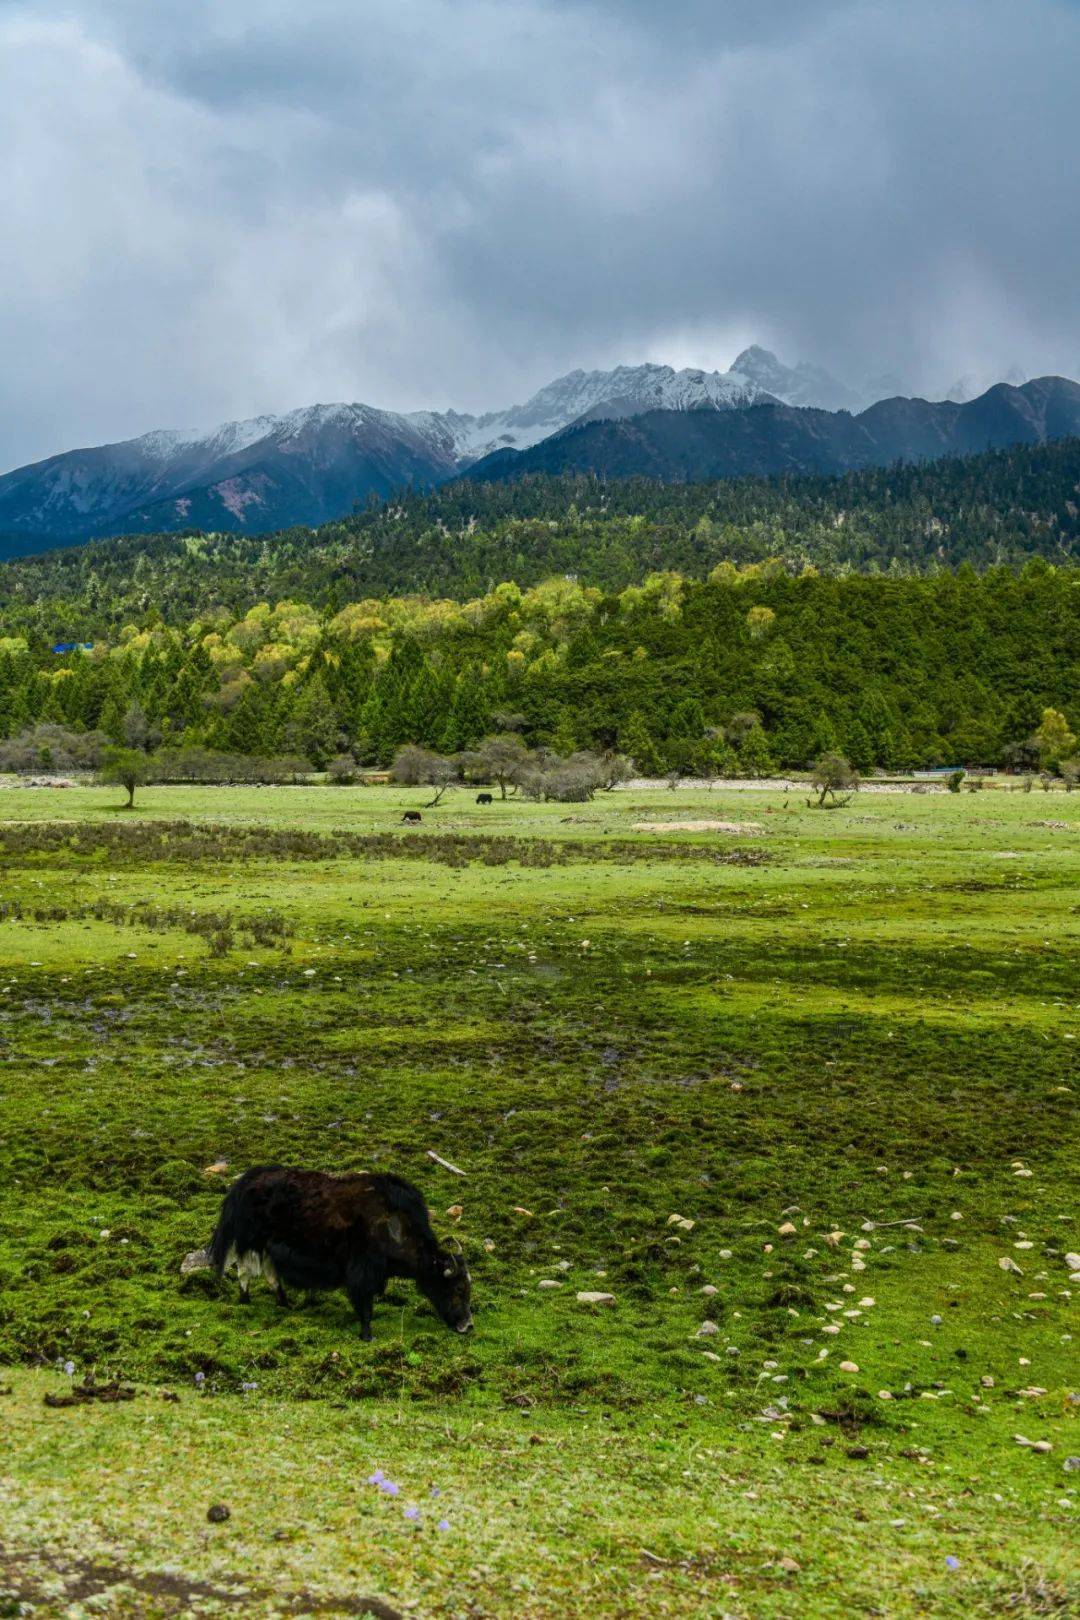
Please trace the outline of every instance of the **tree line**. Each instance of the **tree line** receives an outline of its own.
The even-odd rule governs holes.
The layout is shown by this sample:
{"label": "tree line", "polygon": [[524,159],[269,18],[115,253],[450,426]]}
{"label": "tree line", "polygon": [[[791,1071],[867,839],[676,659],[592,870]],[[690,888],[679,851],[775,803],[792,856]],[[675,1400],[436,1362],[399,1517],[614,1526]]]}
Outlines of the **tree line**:
{"label": "tree line", "polygon": [[569,574],[582,583],[615,594],[657,570],[672,569],[689,578],[704,578],[724,559],[742,565],[778,558],[791,573],[811,564],[821,572],[917,575],[969,563],[978,570],[1040,557],[1060,565],[1080,558],[1080,439],[994,451],[972,457],[826,477],[747,478],[688,484],[662,484],[639,478],[606,482],[590,477],[532,477],[506,484],[456,482],[433,492],[406,492],[314,530],[302,526],[272,535],[140,535],[101,541],[0,564],[0,616],[7,633],[54,641],[115,637],[124,625],[157,613],[169,624],[185,623],[215,605],[238,617],[262,600],[296,599],[332,613],[354,600],[415,592],[467,600],[508,579],[527,589],[554,574]]}
{"label": "tree line", "polygon": [[294,599],[260,603],[238,615],[219,605],[172,624],[153,609],[90,648],[58,653],[3,624],[0,659],[0,762],[38,747],[40,768],[63,767],[55,751],[60,733],[141,751],[196,749],[248,759],[292,757],[320,770],[337,760],[384,767],[408,744],[449,758],[507,730],[565,760],[583,751],[630,757],[642,773],[765,774],[802,768],[832,750],[858,770],[939,765],[1040,765],[1040,748],[1032,740],[1051,708],[1070,734],[1080,723],[1080,570],[1032,560],[1019,570],[1003,567],[908,577],[793,573],[781,562],[717,565],[703,581],[665,570],[614,593],[558,577],[525,589],[509,582],[466,602],[417,596],[365,598],[335,609]]}

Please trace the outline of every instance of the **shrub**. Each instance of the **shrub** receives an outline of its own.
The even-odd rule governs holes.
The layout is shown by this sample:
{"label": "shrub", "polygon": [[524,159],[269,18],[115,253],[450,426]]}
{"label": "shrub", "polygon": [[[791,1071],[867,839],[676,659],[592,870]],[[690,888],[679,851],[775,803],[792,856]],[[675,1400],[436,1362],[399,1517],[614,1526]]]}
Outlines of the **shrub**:
{"label": "shrub", "polygon": [[358,770],[356,762],[352,756],[347,754],[343,754],[334,757],[327,765],[326,774],[329,781],[336,785],[354,785],[358,778]]}
{"label": "shrub", "polygon": [[110,739],[99,731],[80,733],[58,724],[40,724],[23,731],[16,736],[0,742],[0,771],[25,774],[95,770],[99,768]]}

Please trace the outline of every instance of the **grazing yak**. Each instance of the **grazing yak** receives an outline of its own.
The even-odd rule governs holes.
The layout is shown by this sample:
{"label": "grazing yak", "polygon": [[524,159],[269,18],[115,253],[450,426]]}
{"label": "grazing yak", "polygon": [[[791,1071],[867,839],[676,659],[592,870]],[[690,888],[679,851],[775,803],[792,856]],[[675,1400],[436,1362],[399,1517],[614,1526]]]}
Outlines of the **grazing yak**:
{"label": "grazing yak", "polygon": [[482,792],[477,795],[476,802],[479,805],[490,805],[493,801],[493,797],[491,793],[487,792]]}
{"label": "grazing yak", "polygon": [[422,823],[422,814],[418,811],[410,810],[405,812],[402,818],[403,822],[409,824]]}
{"label": "grazing yak", "polygon": [[391,1278],[412,1278],[446,1325],[462,1334],[471,1330],[471,1281],[462,1251],[441,1247],[432,1229],[424,1196],[408,1182],[389,1173],[334,1174],[274,1166],[249,1169],[229,1188],[209,1249],[209,1261],[220,1275],[235,1265],[243,1302],[248,1303],[251,1277],[262,1274],[276,1290],[279,1304],[287,1304],[285,1286],[328,1290],[343,1286],[360,1321],[361,1337],[370,1341],[373,1304]]}

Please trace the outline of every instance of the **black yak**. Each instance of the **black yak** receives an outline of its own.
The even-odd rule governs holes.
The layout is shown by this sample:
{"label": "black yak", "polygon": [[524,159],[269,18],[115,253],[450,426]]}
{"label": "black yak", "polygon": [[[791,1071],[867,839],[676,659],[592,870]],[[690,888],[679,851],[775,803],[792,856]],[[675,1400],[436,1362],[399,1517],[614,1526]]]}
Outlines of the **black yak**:
{"label": "black yak", "polygon": [[425,1200],[417,1187],[392,1174],[358,1172],[339,1175],[274,1166],[249,1169],[229,1188],[209,1249],[210,1262],[220,1275],[235,1265],[243,1302],[248,1302],[251,1277],[262,1274],[276,1291],[279,1304],[287,1303],[285,1286],[327,1290],[343,1286],[360,1321],[362,1339],[370,1340],[373,1304],[392,1277],[412,1278],[446,1325],[463,1334],[471,1329],[471,1280],[462,1252],[441,1247],[432,1229]]}
{"label": "black yak", "polygon": [[490,805],[493,801],[493,797],[491,793],[487,792],[482,792],[477,795],[476,802],[479,805]]}
{"label": "black yak", "polygon": [[403,823],[414,824],[422,822],[422,814],[418,811],[411,810],[405,812],[402,818]]}

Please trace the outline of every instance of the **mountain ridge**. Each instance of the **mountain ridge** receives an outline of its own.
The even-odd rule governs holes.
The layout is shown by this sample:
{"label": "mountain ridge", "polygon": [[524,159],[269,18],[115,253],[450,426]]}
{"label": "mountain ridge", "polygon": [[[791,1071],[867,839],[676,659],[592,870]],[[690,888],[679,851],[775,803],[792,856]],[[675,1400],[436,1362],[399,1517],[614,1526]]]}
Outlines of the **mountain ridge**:
{"label": "mountain ridge", "polygon": [[[449,411],[392,412],[361,403],[322,404],[220,424],[207,431],[160,429],[120,443],[66,451],[0,476],[0,556],[122,533],[204,531],[260,533],[334,520],[372,498],[383,499],[407,487],[430,489],[477,469],[477,477],[514,476],[512,468],[556,465],[564,435],[600,422],[637,422],[656,414],[674,419],[661,432],[665,450],[625,426],[615,463],[627,473],[690,477],[804,468],[828,472],[888,459],[937,454],[1032,438],[1033,429],[1017,406],[1001,411],[1005,421],[977,444],[957,435],[953,411],[985,409],[976,401],[961,405],[894,398],[853,415],[846,405],[830,412],[806,401],[853,399],[852,392],[817,366],[786,366],[769,351],[753,345],[741,352],[727,373],[649,363],[600,371],[574,370],[544,386],[522,405],[479,415]],[[714,419],[712,439],[733,447],[728,460],[705,452],[710,433],[684,419],[701,414]],[[1080,431],[1071,403],[1051,434]],[[770,408],[769,429],[776,443],[759,442],[766,418],[744,416]]]}
{"label": "mountain ridge", "polygon": [[647,476],[664,481],[692,481],[748,475],[765,476],[788,473],[835,474],[899,462],[914,462],[973,453],[1014,444],[1036,444],[1080,434],[1080,386],[1067,378],[1037,378],[1019,388],[1000,383],[972,402],[936,402],[898,397],[876,403],[857,415],[763,402],[730,414],[651,412],[637,416],[575,423],[529,450],[496,452],[470,467],[468,477],[480,481],[516,478],[530,473],[589,474],[601,477]]}

